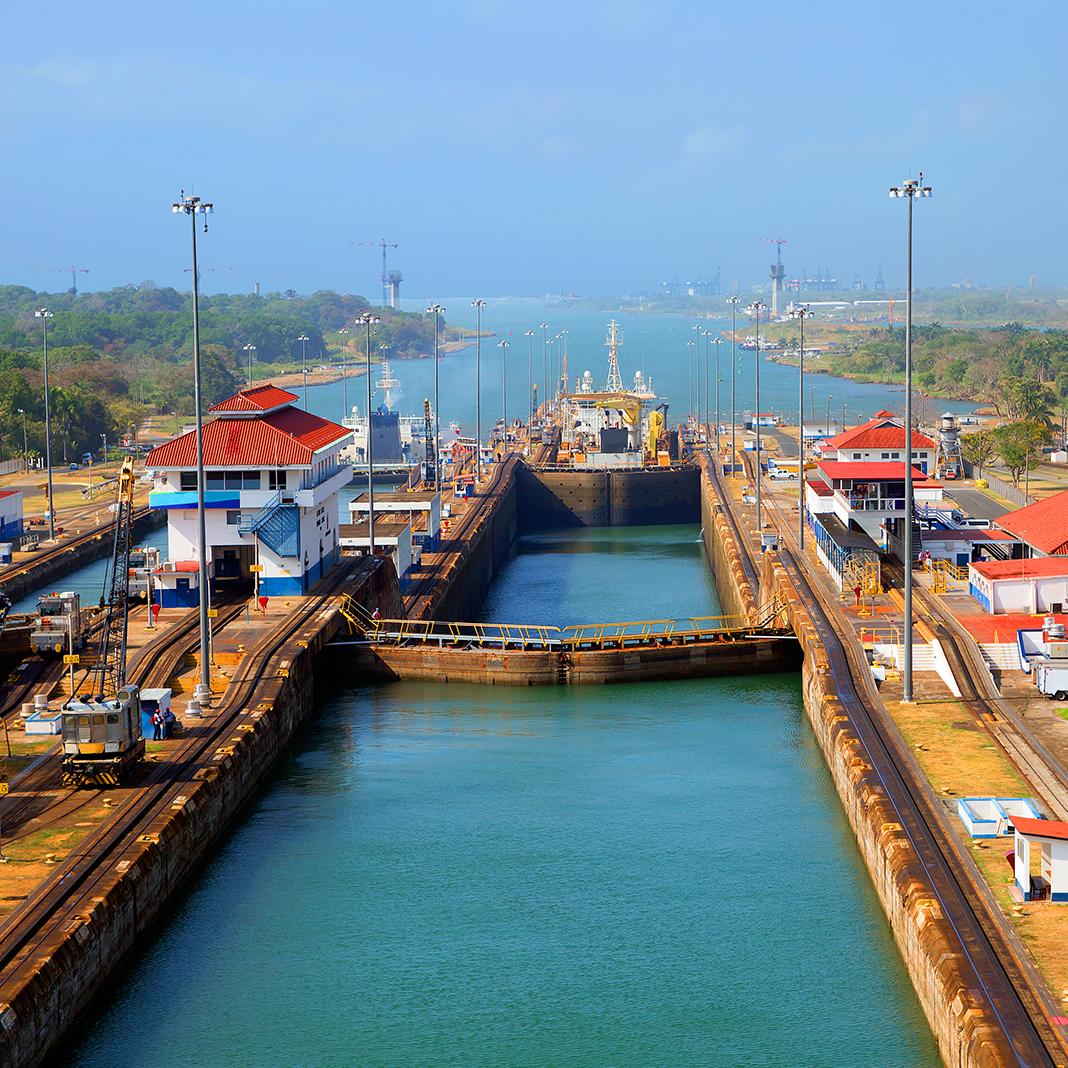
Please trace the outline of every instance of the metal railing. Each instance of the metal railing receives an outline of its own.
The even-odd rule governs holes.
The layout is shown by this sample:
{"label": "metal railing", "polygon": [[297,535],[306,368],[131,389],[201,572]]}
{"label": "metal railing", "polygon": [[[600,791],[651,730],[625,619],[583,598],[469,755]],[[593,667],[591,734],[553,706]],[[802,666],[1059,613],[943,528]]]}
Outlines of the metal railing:
{"label": "metal railing", "polygon": [[590,649],[616,649],[655,645],[688,644],[696,642],[726,640],[775,631],[771,619],[755,627],[742,616],[729,615],[572,625],[563,628],[538,624],[515,624],[395,619],[376,619],[355,601],[346,596],[340,609],[354,633],[362,634],[369,642],[399,645],[418,644],[469,648],[572,651]]}

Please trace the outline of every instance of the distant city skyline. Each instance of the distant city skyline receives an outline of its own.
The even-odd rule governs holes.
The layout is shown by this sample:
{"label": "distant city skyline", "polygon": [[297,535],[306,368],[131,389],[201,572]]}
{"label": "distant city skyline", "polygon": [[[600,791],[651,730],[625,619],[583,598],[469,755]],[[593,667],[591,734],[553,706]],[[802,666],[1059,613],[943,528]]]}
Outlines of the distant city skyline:
{"label": "distant city skyline", "polygon": [[453,293],[610,295],[720,274],[724,287],[765,281],[779,236],[788,277],[829,268],[847,288],[857,273],[871,287],[880,260],[889,289],[904,281],[903,205],[887,199],[887,188],[922,167],[936,195],[917,209],[917,285],[1063,283],[1061,180],[1068,160],[1047,72],[1057,69],[1068,13],[1054,3],[1031,4],[1027,19],[1011,20],[992,4],[970,5],[967,15],[932,5],[917,19],[838,2],[820,5],[818,20],[800,8],[768,9],[766,22],[735,6],[617,2],[526,5],[480,0],[444,7],[418,3],[397,11],[312,0],[299,13],[241,2],[204,10],[195,33],[183,33],[172,12],[121,1],[96,10],[62,0],[51,7],[47,34],[29,7],[6,15],[12,57],[0,64],[7,166],[0,180],[8,210],[0,250],[0,282],[65,289],[64,265],[86,267],[78,288],[103,289],[144,279],[187,289],[185,235],[170,216],[170,204],[182,186],[214,200],[217,211],[201,248],[207,291],[336,289],[376,298],[380,263],[377,249],[350,244],[387,238],[407,296]]}

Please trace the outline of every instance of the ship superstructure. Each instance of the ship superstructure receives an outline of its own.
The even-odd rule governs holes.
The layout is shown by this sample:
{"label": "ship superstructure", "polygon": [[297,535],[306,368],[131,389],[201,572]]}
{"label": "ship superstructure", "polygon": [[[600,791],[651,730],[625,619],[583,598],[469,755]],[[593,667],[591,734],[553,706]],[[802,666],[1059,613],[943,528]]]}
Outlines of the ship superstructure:
{"label": "ship superstructure", "polygon": [[[375,394],[382,393],[382,402],[371,413],[371,427],[375,470],[392,470],[424,462],[426,457],[425,430],[425,414],[402,415],[393,409],[393,390],[400,386],[399,380],[394,377],[388,359],[380,363],[379,377],[375,383]],[[354,405],[351,414],[342,420],[343,424],[353,431],[353,442],[347,448],[348,457],[357,468],[366,464],[368,420],[359,413],[358,406]]]}

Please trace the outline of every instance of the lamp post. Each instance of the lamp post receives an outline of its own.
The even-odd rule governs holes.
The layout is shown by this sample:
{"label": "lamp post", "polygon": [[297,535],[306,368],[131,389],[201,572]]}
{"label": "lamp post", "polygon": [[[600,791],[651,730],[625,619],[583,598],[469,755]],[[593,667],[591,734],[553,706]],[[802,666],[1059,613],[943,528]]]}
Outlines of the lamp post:
{"label": "lamp post", "polygon": [[342,413],[343,419],[350,414],[347,397],[347,342],[344,336],[350,332],[349,327],[343,327],[337,332],[342,335],[341,342],[341,375],[343,394]]}
{"label": "lamp post", "polygon": [[[191,225],[192,254],[194,372],[195,444],[197,475],[196,481],[198,546],[198,588],[200,659],[200,680],[194,691],[194,699],[199,705],[211,698],[210,674],[211,646],[208,598],[205,493],[205,482],[203,448],[202,394],[199,319],[199,285],[197,261],[197,215],[211,213],[214,205],[194,195],[185,195],[183,190],[178,201],[172,203],[172,213],[188,215]],[[206,233],[207,223],[206,216],[203,221]]]}
{"label": "lamp post", "polygon": [[433,444],[434,452],[434,486],[435,492],[440,492],[439,453],[440,449],[439,402],[439,335],[440,317],[446,309],[439,304],[435,303],[427,308],[427,314],[434,314],[434,440]]}
{"label": "lamp post", "polygon": [[301,343],[302,355],[302,371],[303,383],[304,405],[306,411],[308,407],[308,403],[307,388],[308,390],[306,363],[306,344],[310,339],[307,334],[303,333],[296,339]]}
{"label": "lamp post", "polygon": [[[715,446],[718,454],[719,438],[720,416],[720,353],[723,342],[722,337],[715,337],[711,342],[715,347]],[[706,377],[706,387],[707,385],[707,375]]]}
{"label": "lamp post", "polygon": [[697,342],[692,338],[687,341],[688,355],[688,392],[689,398],[688,419],[690,423],[694,423],[693,382],[693,367],[695,350]]}
{"label": "lamp post", "polygon": [[507,354],[510,343],[506,340],[501,340],[498,344],[502,354],[502,436],[503,442],[502,461],[507,451],[507,419],[506,415],[507,401],[507,380],[506,376]]}
{"label": "lamp post", "polygon": [[248,387],[251,389],[253,385],[253,366],[254,354],[256,351],[256,346],[250,342],[241,347],[247,353],[248,371]]}
{"label": "lamp post", "polygon": [[546,392],[542,401],[546,408],[547,416],[551,410],[552,394],[550,390],[551,383],[555,374],[555,359],[554,346],[557,340],[557,336],[548,340],[548,375]]}
{"label": "lamp post", "polygon": [[373,440],[371,410],[372,387],[371,382],[371,326],[378,323],[379,319],[367,312],[356,318],[355,322],[365,326],[366,332],[366,388],[367,418],[365,440],[365,454],[367,462],[367,474],[369,518],[368,530],[369,540],[369,556],[374,557],[376,552],[374,536],[374,493],[373,470]]}
{"label": "lamp post", "polygon": [[548,348],[547,331],[549,324],[545,322],[541,322],[538,327],[542,330],[543,348],[543,365],[542,400],[543,404],[547,402],[548,392]]}
{"label": "lamp post", "polygon": [[26,419],[26,411],[20,408],[16,410],[22,417],[22,424],[24,441],[23,458],[23,465],[25,470],[29,470],[28,455],[28,441]]}
{"label": "lamp post", "polygon": [[736,295],[727,298],[727,303],[731,306],[732,328],[731,349],[732,359],[731,394],[731,413],[732,417],[731,438],[731,472],[733,476],[736,453],[736,371],[737,367],[736,350],[736,313],[740,298]]}
{"label": "lamp post", "polygon": [[760,300],[752,302],[746,310],[756,318],[755,401],[754,421],[756,460],[756,519],[758,536],[762,534],[762,513],[761,490],[762,472],[761,453],[760,412],[760,326],[762,313],[767,310],[767,306]]}
{"label": "lamp post", "polygon": [[529,424],[532,420],[534,407],[533,402],[532,354],[533,339],[535,332],[532,328],[525,331],[528,342],[528,441],[529,439]]}
{"label": "lamp post", "polygon": [[480,397],[480,353],[481,331],[481,319],[482,309],[486,306],[486,301],[477,297],[472,303],[476,310],[476,435],[476,485],[481,479],[481,420]]}
{"label": "lamp post", "polygon": [[805,505],[804,450],[803,420],[804,404],[804,320],[812,313],[809,305],[798,305],[790,310],[789,318],[798,320],[800,335],[799,350],[799,441],[798,445],[799,467],[799,511],[798,532],[799,548],[803,553],[805,540],[805,519],[804,515]]}
{"label": "lamp post", "polygon": [[907,272],[905,386],[905,504],[904,527],[904,627],[903,702],[911,702],[913,694],[912,636],[912,589],[913,573],[912,522],[914,509],[912,467],[912,433],[913,423],[912,400],[912,318],[913,296],[913,206],[915,198],[929,198],[932,194],[932,187],[923,185],[923,176],[921,171],[917,179],[910,179],[888,190],[890,198],[906,198],[908,202],[907,217]]}
{"label": "lamp post", "polygon": [[55,314],[42,306],[34,312],[34,317],[42,320],[43,361],[45,422],[45,459],[47,471],[47,491],[50,540],[55,540],[55,529],[53,483],[51,451],[51,432],[47,329],[48,321]]}
{"label": "lamp post", "polygon": [[[698,323],[691,326],[695,336],[695,346],[694,351],[695,363],[695,367],[691,367],[691,371],[694,373],[696,389],[696,405],[694,411],[697,421],[700,422],[701,406],[700,373],[700,339],[702,326]],[[694,393],[694,383],[691,386],[691,393]]]}

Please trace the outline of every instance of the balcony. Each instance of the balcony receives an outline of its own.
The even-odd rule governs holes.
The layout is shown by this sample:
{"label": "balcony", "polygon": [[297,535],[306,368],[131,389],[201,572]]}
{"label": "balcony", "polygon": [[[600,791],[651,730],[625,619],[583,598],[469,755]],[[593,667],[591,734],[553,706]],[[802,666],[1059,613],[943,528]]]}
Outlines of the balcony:
{"label": "balcony", "polygon": [[315,508],[330,496],[349,484],[352,479],[352,468],[348,465],[337,465],[315,481],[310,472],[302,481],[301,488],[294,493],[293,498],[296,505],[303,508]]}
{"label": "balcony", "polygon": [[903,512],[905,508],[905,497],[875,497],[838,494],[846,500],[847,507],[851,511],[876,512]]}

